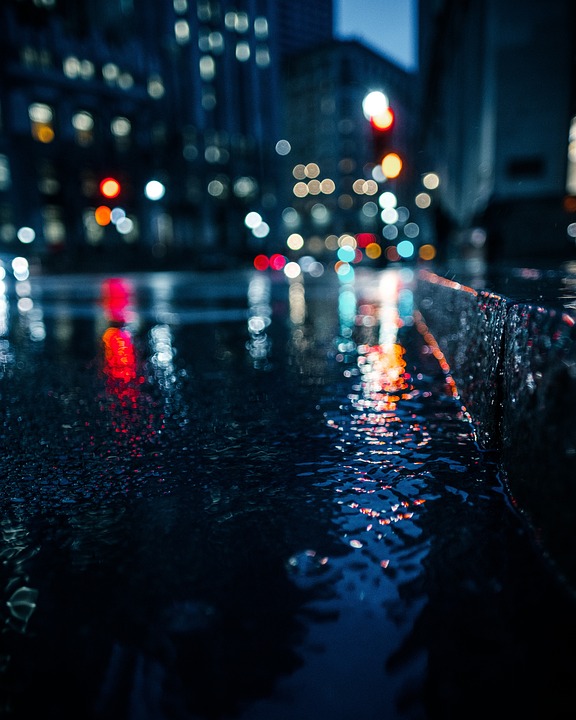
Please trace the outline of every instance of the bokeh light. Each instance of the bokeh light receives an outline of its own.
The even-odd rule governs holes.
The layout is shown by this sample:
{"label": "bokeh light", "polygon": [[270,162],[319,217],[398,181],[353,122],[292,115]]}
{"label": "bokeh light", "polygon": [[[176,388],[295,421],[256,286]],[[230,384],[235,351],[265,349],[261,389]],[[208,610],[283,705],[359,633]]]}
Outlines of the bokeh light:
{"label": "bokeh light", "polygon": [[270,268],[274,270],[278,271],[283,269],[287,262],[287,258],[283,255],[278,253],[274,253],[270,258]]}
{"label": "bokeh light", "polygon": [[110,224],[111,220],[111,211],[109,207],[103,205],[96,208],[94,212],[94,217],[99,226],[104,226]]}
{"label": "bokeh light", "polygon": [[413,256],[415,251],[414,244],[409,240],[403,240],[398,243],[397,248],[398,255],[403,258],[407,259]]}
{"label": "bokeh light", "polygon": [[263,254],[259,254],[253,259],[253,264],[256,270],[263,271],[269,268],[269,260],[267,256]]}
{"label": "bokeh light", "polygon": [[368,93],[364,98],[362,104],[362,108],[365,118],[369,120],[373,117],[382,115],[388,107],[389,103],[387,96],[383,92],[376,90]]}
{"label": "bokeh light", "polygon": [[165,186],[160,181],[156,180],[150,180],[145,187],[145,194],[148,199],[155,201],[160,200],[165,194]]}
{"label": "bokeh light", "polygon": [[115,179],[111,177],[107,177],[101,181],[99,186],[101,194],[105,197],[110,199],[115,198],[120,194],[120,186],[119,182]]}
{"label": "bokeh light", "polygon": [[422,260],[429,261],[433,259],[436,255],[436,250],[434,246],[430,244],[425,244],[420,247],[419,252],[419,256]]}
{"label": "bokeh light", "polygon": [[390,179],[394,179],[398,177],[402,171],[403,163],[401,157],[396,153],[389,153],[382,158],[381,164],[382,170],[386,178]]}

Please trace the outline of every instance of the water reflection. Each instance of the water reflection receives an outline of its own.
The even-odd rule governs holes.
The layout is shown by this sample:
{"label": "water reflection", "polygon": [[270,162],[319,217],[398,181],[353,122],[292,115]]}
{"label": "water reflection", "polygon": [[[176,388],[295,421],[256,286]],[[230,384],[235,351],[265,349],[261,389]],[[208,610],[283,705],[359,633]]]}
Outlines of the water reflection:
{"label": "water reflection", "polygon": [[249,339],[246,346],[255,368],[263,370],[270,368],[268,360],[271,349],[271,340],[269,336],[268,329],[271,323],[272,310],[271,305],[271,284],[269,278],[261,274],[256,274],[250,281],[247,294],[249,311],[248,324]]}
{"label": "water reflection", "polygon": [[[532,556],[507,554],[519,545],[507,522],[500,488],[475,446],[472,429],[437,344],[414,306],[410,274],[387,271],[366,276],[290,280],[276,285],[261,272],[203,293],[186,278],[155,278],[148,283],[115,278],[85,290],[92,303],[67,324],[66,342],[31,343],[20,335],[7,348],[19,357],[0,378],[5,408],[5,477],[1,488],[5,633],[11,657],[0,669],[0,689],[14,720],[35,716],[114,718],[142,717],[291,720],[295,717],[419,718],[445,695],[459,700],[462,717],[476,705],[459,694],[460,664],[473,671],[478,692],[495,697],[481,682],[490,676],[460,636],[499,643],[511,622],[519,597],[513,579],[534,598]],[[42,307],[48,339],[58,326],[64,306]],[[500,668],[518,657],[516,651],[503,652]]]}

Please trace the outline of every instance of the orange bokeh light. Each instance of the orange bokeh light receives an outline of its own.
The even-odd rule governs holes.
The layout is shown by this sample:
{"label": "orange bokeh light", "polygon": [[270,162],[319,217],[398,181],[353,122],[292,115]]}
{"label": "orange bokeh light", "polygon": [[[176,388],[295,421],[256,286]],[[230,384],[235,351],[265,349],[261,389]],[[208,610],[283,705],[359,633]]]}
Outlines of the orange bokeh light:
{"label": "orange bokeh light", "polygon": [[96,221],[98,225],[105,226],[111,223],[111,211],[109,207],[103,205],[96,208],[94,212],[94,216]]}
{"label": "orange bokeh light", "polygon": [[384,176],[389,179],[397,178],[400,174],[403,165],[402,160],[398,154],[394,153],[389,153],[381,160],[381,165]]}

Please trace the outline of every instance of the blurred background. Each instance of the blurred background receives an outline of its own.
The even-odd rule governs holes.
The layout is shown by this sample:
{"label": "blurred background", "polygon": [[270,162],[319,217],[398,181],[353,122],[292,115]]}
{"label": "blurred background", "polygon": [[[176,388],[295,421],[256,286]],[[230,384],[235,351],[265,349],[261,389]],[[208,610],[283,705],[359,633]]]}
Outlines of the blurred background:
{"label": "blurred background", "polygon": [[491,262],[556,264],[576,258],[576,180],[575,5],[569,0],[525,3],[518,0],[418,0],[374,3],[367,0],[108,0],[2,0],[0,18],[0,254],[24,258],[32,268],[44,271],[171,269],[282,268],[293,262],[308,272],[345,271],[354,264],[380,268],[391,263],[435,263],[478,257]]}

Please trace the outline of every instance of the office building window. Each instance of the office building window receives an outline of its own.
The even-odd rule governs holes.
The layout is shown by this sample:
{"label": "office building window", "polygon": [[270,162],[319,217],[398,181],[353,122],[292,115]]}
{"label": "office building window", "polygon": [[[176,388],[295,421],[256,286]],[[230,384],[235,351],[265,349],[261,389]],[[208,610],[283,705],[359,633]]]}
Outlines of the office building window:
{"label": "office building window", "polygon": [[264,17],[257,17],[254,21],[254,31],[255,37],[259,40],[263,40],[267,39],[268,35],[268,20]]}
{"label": "office building window", "polygon": [[200,57],[199,64],[200,76],[203,81],[208,82],[212,81],[214,79],[216,72],[216,65],[214,59],[208,55]]}
{"label": "office building window", "polygon": [[179,44],[185,44],[189,42],[190,38],[190,31],[188,22],[185,20],[178,20],[174,25],[174,30],[176,42]]}
{"label": "office building window", "polygon": [[238,61],[243,62],[247,61],[250,57],[250,47],[248,42],[242,41],[237,43],[236,48],[235,54]]}
{"label": "office building window", "polygon": [[147,89],[149,96],[154,99],[159,99],[163,97],[165,93],[164,85],[162,79],[160,75],[155,74],[148,77]]}
{"label": "office building window", "polygon": [[120,117],[120,116],[113,119],[111,125],[111,130],[113,135],[118,138],[126,138],[130,136],[132,128],[130,120],[125,117]]}
{"label": "office building window", "polygon": [[11,185],[11,177],[9,161],[7,155],[0,154],[0,191],[5,191],[9,189]]}
{"label": "office building window", "polygon": [[79,111],[73,115],[72,122],[75,132],[75,139],[78,145],[85,147],[91,145],[94,139],[93,133],[94,127],[94,120],[92,115],[86,111]]}
{"label": "office building window", "polygon": [[46,144],[52,142],[55,136],[53,122],[54,120],[52,108],[48,105],[43,103],[33,103],[28,107],[28,112],[31,125],[31,129],[32,137],[39,142]]}

